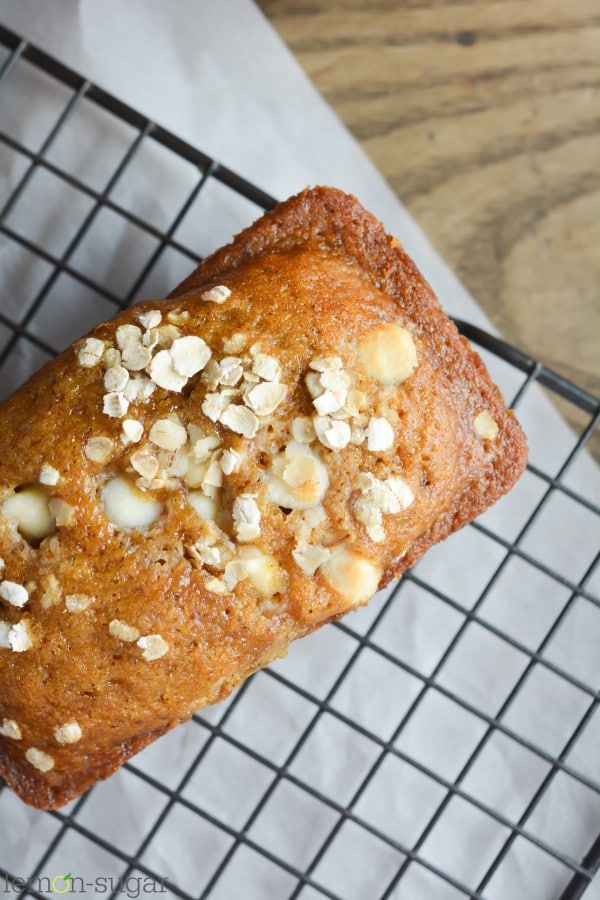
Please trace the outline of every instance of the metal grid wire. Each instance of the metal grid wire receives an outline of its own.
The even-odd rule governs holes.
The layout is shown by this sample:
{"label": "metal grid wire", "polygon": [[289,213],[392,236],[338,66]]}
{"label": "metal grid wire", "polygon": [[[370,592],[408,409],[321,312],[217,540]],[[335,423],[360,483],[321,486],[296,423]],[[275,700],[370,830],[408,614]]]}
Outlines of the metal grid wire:
{"label": "metal grid wire", "polygon": [[[599,508],[568,476],[598,422],[599,401],[509,346],[462,322],[460,328],[504,374],[514,407],[525,417],[545,386],[586,415],[586,425],[554,466],[533,459],[524,478],[534,497],[528,516],[508,531],[485,516],[461,533],[492,548],[493,571],[472,597],[461,595],[460,586],[436,582],[434,568],[420,565],[366,611],[328,628],[327,677],[318,684],[308,668],[290,669],[279,663],[248,680],[225,704],[203,711],[169,737],[179,762],[169,769],[153,760],[151,748],[124,768],[121,778],[134,779],[148,790],[140,822],[120,833],[117,814],[107,824],[94,805],[97,787],[62,811],[37,814],[27,859],[0,859],[0,884],[24,875],[36,877],[60,868],[62,848],[92,844],[103,871],[161,879],[161,855],[153,851],[165,829],[190,834],[210,864],[167,885],[173,897],[240,897],[259,869],[268,868],[269,898],[321,897],[410,898],[418,878],[430,897],[516,897],[512,888],[494,889],[511,870],[515,845],[529,849],[533,888],[517,896],[536,897],[536,866],[556,867],[555,896],[570,900],[583,895],[600,863],[600,836],[586,801],[573,814],[579,821],[578,838],[537,827],[537,813],[565,778],[595,804],[600,794],[599,773],[579,765],[576,748],[598,734],[598,697],[589,668],[563,660],[553,651],[576,606],[598,623],[598,558],[594,551],[576,574],[529,539],[555,499],[575,504],[597,538]],[[275,203],[273,198],[5,29],[0,28],[0,165],[10,157],[12,175],[2,185],[0,216],[2,269],[20,273],[23,295],[0,294],[0,384],[5,395],[32,369],[94,323],[144,296],[161,295],[199,259],[191,244],[207,252],[228,237],[208,231],[211,207],[229,210],[236,228]],[[448,677],[456,651],[473,633],[523,660],[517,676],[489,709]],[[457,803],[485,827],[498,829],[493,852],[480,861],[469,884],[427,849],[441,828],[450,832]],[[300,763],[324,727],[343,729],[357,754],[366,746],[365,763],[351,790],[328,790]],[[474,777],[481,760],[499,740],[510,746],[517,757],[524,753],[539,766],[540,777],[526,786],[519,808],[504,803]],[[392,765],[429,787],[417,800],[411,833],[370,817],[368,800],[382,770]],[[544,581],[549,597],[560,591],[530,636],[505,627],[494,600],[510,603],[510,569],[520,566]],[[521,697],[542,676],[572,697],[570,721],[552,722],[552,739],[512,715]],[[387,700],[386,724],[354,717],[352,703],[343,701],[367,657],[385,671],[385,684],[397,685],[397,709]],[[440,629],[447,621],[438,657],[427,666],[411,648],[384,638],[415,597]],[[308,819],[316,839],[302,859],[264,835],[261,825],[264,810],[282,802],[288,818]],[[443,704],[452,707],[459,730],[471,733],[471,742],[453,767],[441,763],[432,750],[446,738],[435,729]],[[178,170],[177,207],[170,210],[147,193],[148,169],[141,166],[148,151],[161,153],[160,173]],[[194,788],[204,771],[205,785],[226,775],[243,777],[243,804],[233,812]],[[42,115],[26,138],[19,129],[27,111],[12,117],[9,101],[32,90],[48,92]],[[239,711],[256,695],[275,710],[270,737],[259,737]],[[99,249],[112,262],[102,270],[89,248],[100,218],[108,217],[116,245],[127,244],[126,258],[111,246]],[[283,748],[277,744],[276,723],[295,703],[299,709],[294,740]],[[352,857],[359,859],[352,889],[330,879],[328,861],[334,858],[351,868]],[[430,730],[431,755],[415,755],[409,738],[423,720]],[[14,797],[0,786],[0,830],[6,843],[6,822],[14,819]],[[61,154],[64,134],[69,131],[79,152],[77,173]],[[146,186],[142,192],[126,188],[143,168]],[[52,217],[66,221],[69,234],[59,235]],[[20,896],[46,896],[29,884]]]}

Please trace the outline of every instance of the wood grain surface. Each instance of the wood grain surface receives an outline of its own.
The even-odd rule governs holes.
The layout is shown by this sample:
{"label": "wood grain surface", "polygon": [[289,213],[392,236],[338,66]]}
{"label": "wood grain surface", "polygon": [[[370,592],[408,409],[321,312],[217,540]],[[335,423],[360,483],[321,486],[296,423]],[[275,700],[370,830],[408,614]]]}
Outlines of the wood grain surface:
{"label": "wood grain surface", "polygon": [[[507,340],[591,392],[600,391],[600,0],[299,0],[257,0],[259,4],[320,91],[363,146],[398,195]],[[579,429],[587,421],[562,405],[562,409]]]}

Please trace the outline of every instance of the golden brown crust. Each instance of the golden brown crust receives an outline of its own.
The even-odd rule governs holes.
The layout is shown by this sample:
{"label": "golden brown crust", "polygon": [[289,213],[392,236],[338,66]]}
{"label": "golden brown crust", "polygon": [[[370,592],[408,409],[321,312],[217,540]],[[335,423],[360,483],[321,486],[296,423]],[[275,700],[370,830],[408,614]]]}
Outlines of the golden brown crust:
{"label": "golden brown crust", "polygon": [[[134,753],[205,704],[222,698],[248,674],[284,653],[289,641],[365,602],[367,596],[344,593],[323,565],[308,576],[296,560],[306,514],[274,500],[269,470],[277,453],[290,444],[292,420],[315,413],[303,379],[316,357],[339,356],[348,382],[365,396],[364,418],[386,419],[394,433],[394,447],[377,452],[358,440],[336,452],[313,438],[311,453],[327,471],[328,488],[321,503],[323,522],[309,527],[309,542],[333,559],[346,552],[382,585],[414,563],[427,548],[476,516],[510,488],[525,467],[526,445],[520,428],[476,354],[458,334],[413,263],[355,199],[332,189],[317,187],[280,205],[207,260],[164,301],[135,307],[94,330],[93,337],[114,348],[119,325],[137,325],[139,315],[152,310],[174,311],[180,336],[201,335],[217,360],[228,355],[222,342],[243,331],[249,345],[240,351],[246,379],[256,356],[247,355],[252,344],[279,363],[286,392],[273,414],[262,418],[253,438],[243,437],[202,411],[208,387],[201,371],[187,378],[182,393],[158,387],[146,402],[132,402],[125,417],[103,413],[105,363],[85,369],[78,362],[82,341],[46,366],[0,408],[0,506],[13,495],[15,486],[38,482],[44,463],[59,472],[59,483],[43,488],[50,497],[60,497],[74,513],[36,548],[20,536],[14,524],[0,514],[0,555],[7,564],[0,577],[27,588],[30,599],[22,608],[0,601],[0,721],[18,724],[22,737],[0,736],[0,773],[25,801],[41,807],[60,806],[112,772]],[[215,490],[224,563],[201,562],[189,547],[204,546],[207,527],[187,502],[195,488],[179,457],[156,453],[167,475],[143,485],[162,508],[159,518],[144,528],[123,529],[108,518],[102,501],[104,486],[117,476],[137,477],[131,462],[136,448],[157,450],[148,439],[154,424],[169,418],[188,430],[182,452],[189,454],[198,430],[217,439],[216,460],[225,449],[241,454],[238,465]],[[360,355],[363,339],[385,324],[397,324],[416,349],[418,363],[402,383],[383,387],[367,371]],[[401,510],[383,514],[384,540],[356,513],[366,489],[357,486],[365,473],[381,482],[392,476],[405,492]],[[249,545],[269,564],[269,590],[246,574],[223,590],[225,560],[241,560]],[[231,518],[232,503],[243,494],[254,497],[261,511],[259,534],[244,542]],[[168,649],[152,660],[135,640],[117,639],[109,626],[116,620],[136,629],[136,636],[160,635]],[[23,653],[7,648],[6,629],[26,620],[32,646]],[[101,464],[87,456],[88,441],[100,435],[113,443],[109,458]],[[127,415],[144,427],[140,444],[124,443],[120,434]],[[82,734],[73,744],[58,743],[55,729],[75,721]],[[24,757],[31,747],[52,758],[53,767],[42,772]],[[224,303],[206,303],[201,294],[222,283],[232,292]],[[472,425],[483,410],[498,432],[483,438]],[[92,598],[86,608],[68,607],[66,597]],[[352,420],[353,434],[361,432],[359,414]],[[174,335],[160,338],[169,347]]]}

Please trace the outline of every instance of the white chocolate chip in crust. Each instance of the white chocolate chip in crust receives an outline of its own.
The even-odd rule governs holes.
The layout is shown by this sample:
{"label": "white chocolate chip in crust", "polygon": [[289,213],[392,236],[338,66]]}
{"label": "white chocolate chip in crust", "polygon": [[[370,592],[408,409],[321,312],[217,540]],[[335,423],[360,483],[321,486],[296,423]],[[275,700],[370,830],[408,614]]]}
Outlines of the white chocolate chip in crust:
{"label": "white chocolate chip in crust", "polygon": [[129,407],[129,402],[121,392],[111,392],[104,395],[103,400],[103,412],[110,417],[117,418],[121,418],[126,415]]}
{"label": "white chocolate chip in crust", "polygon": [[187,432],[184,426],[169,419],[160,419],[152,427],[149,434],[149,438],[151,442],[162,449],[173,451],[182,447],[187,442]]}
{"label": "white chocolate chip in crust", "polygon": [[259,426],[259,420],[253,411],[244,406],[236,404],[230,404],[220,415],[218,421],[236,433],[238,433],[249,439],[254,438]]}
{"label": "white chocolate chip in crust", "polygon": [[100,436],[88,439],[84,448],[84,455],[91,461],[100,464],[106,463],[110,458],[114,449],[113,441],[109,437]]}
{"label": "white chocolate chip in crust", "polygon": [[388,421],[384,418],[371,417],[366,430],[367,448],[370,452],[382,452],[388,450],[393,447],[394,441],[394,432],[392,427]]}
{"label": "white chocolate chip in crust", "polygon": [[44,773],[53,769],[55,764],[53,759],[50,755],[39,749],[34,747],[31,747],[26,750],[25,755],[26,760],[36,769]]}
{"label": "white chocolate chip in crust", "polygon": [[275,556],[263,553],[256,547],[250,547],[240,548],[239,559],[234,562],[232,566],[227,567],[230,571],[233,566],[237,566],[239,579],[247,577],[253,586],[263,598],[269,598],[285,589],[287,580],[286,575]]}
{"label": "white chocolate chip in crust", "polygon": [[49,500],[48,507],[51,514],[57,527],[68,527],[75,523],[75,508],[62,498],[54,497]]}
{"label": "white chocolate chip in crust", "polygon": [[218,304],[223,304],[231,295],[231,290],[224,285],[218,285],[202,293],[200,299],[206,302],[210,302]]}
{"label": "white chocolate chip in crust", "polygon": [[338,451],[344,449],[351,439],[351,431],[350,427],[346,422],[332,419],[328,416],[314,416],[313,423],[318,440],[326,447],[334,451]]}
{"label": "white chocolate chip in crust", "polygon": [[99,364],[105,351],[105,342],[96,338],[87,338],[77,353],[79,362],[82,367],[88,368],[92,368]]}
{"label": "white chocolate chip in crust", "polygon": [[157,386],[169,391],[180,392],[187,383],[188,379],[176,371],[172,356],[168,350],[162,349],[154,356],[147,369],[149,375]]}
{"label": "white chocolate chip in crust", "polygon": [[497,435],[499,431],[499,427],[497,423],[492,417],[488,409],[486,409],[477,414],[473,420],[473,426],[477,434],[484,439],[489,440],[493,440]]}
{"label": "white chocolate chip in crust", "polygon": [[281,507],[291,509],[306,509],[320,504],[329,486],[329,475],[327,467],[307,445],[295,442],[290,442],[283,453],[273,458],[269,472],[269,494],[272,501]]}
{"label": "white chocolate chip in crust", "polygon": [[232,510],[233,522],[238,541],[245,543],[254,540],[260,536],[261,530],[260,526],[261,518],[260,510],[255,500],[252,496],[246,494],[242,494],[234,500]]}
{"label": "white chocolate chip in crust", "polygon": [[367,332],[358,342],[358,355],[367,372],[372,378],[381,383],[387,385],[399,384],[405,381],[412,373],[418,362],[416,347],[412,336],[408,330],[397,324],[387,323],[376,327]]}
{"label": "white chocolate chip in crust", "polygon": [[1,510],[4,517],[15,523],[20,534],[28,541],[40,541],[54,533],[55,526],[49,506],[48,498],[44,491],[34,486],[28,486],[9,497],[4,503]]}
{"label": "white chocolate chip in crust", "polygon": [[107,392],[121,392],[129,380],[129,371],[121,365],[114,365],[106,370],[104,377],[104,386]]}
{"label": "white chocolate chip in crust", "polygon": [[321,567],[319,571],[332,588],[342,597],[349,607],[354,607],[366,602],[376,593],[382,573],[380,566],[363,556],[343,548],[335,551],[331,556]]}
{"label": "white chocolate chip in crust", "polygon": [[189,335],[175,340],[171,346],[169,351],[173,361],[174,368],[179,375],[187,377],[192,377],[204,368],[211,357],[212,353],[210,349],[203,339],[193,335]]}
{"label": "white chocolate chip in crust", "polygon": [[125,440],[130,443],[139,443],[143,435],[144,431],[142,423],[133,419],[125,419],[122,424],[122,432]]}
{"label": "white chocolate chip in crust", "polygon": [[111,636],[116,639],[124,642],[131,643],[135,642],[140,638],[140,633],[137,628],[117,619],[113,619],[109,624],[108,629]]}
{"label": "white chocolate chip in crust", "polygon": [[202,520],[207,521],[215,521],[218,511],[218,507],[216,501],[212,498],[208,497],[200,491],[192,491],[188,496],[188,503]]}
{"label": "white chocolate chip in crust", "polygon": [[263,382],[252,388],[246,395],[243,401],[259,416],[266,416],[271,415],[284,400],[288,389],[284,385],[274,382]]}
{"label": "white chocolate chip in crust", "polygon": [[125,530],[146,528],[153,524],[159,517],[162,511],[162,504],[151,495],[141,491],[125,477],[119,476],[107,482],[102,489],[102,502],[106,513],[110,520],[118,527]]}
{"label": "white chocolate chip in crust", "polygon": [[86,594],[70,594],[65,597],[65,607],[69,613],[75,613],[84,611],[95,602],[95,598]]}
{"label": "white chocolate chip in crust", "polygon": [[60,473],[52,466],[50,464],[44,463],[41,468],[39,479],[40,484],[48,486],[55,486],[58,482],[60,478]]}
{"label": "white chocolate chip in crust", "polygon": [[330,558],[332,552],[327,548],[316,545],[300,545],[291,553],[297,564],[306,575],[311,576],[315,573],[318,568]]}
{"label": "white chocolate chip in crust", "polygon": [[158,310],[149,310],[138,315],[137,318],[144,329],[148,330],[156,328],[159,326],[162,320],[162,313]]}
{"label": "white chocolate chip in crust", "polygon": [[54,739],[60,744],[65,745],[77,743],[82,737],[82,730],[79,724],[75,721],[72,721],[59,726],[54,727]]}
{"label": "white chocolate chip in crust", "polygon": [[0,725],[0,736],[14,740],[22,740],[22,732],[17,722],[5,717]]}
{"label": "white chocolate chip in crust", "polygon": [[0,583],[0,598],[11,605],[20,608],[26,605],[29,599],[29,595],[27,589],[20,584],[10,581],[5,580]]}
{"label": "white chocolate chip in crust", "polygon": [[33,644],[33,636],[29,625],[26,620],[21,620],[10,628],[8,635],[8,641],[11,647],[14,652],[24,652],[32,648]]}
{"label": "white chocolate chip in crust", "polygon": [[142,656],[147,661],[153,661],[162,657],[169,651],[169,644],[158,634],[154,634],[140,637],[137,642],[137,646],[143,651]]}

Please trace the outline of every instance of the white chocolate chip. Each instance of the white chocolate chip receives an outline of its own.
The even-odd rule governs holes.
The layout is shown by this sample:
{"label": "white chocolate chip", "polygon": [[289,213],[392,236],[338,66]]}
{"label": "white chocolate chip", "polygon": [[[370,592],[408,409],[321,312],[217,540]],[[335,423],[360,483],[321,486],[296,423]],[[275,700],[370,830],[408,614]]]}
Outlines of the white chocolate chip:
{"label": "white chocolate chip", "polygon": [[114,619],[109,624],[108,628],[111,636],[118,640],[129,643],[135,642],[140,638],[140,633],[138,629],[118,619]]}
{"label": "white chocolate chip", "polygon": [[314,416],[313,423],[318,440],[326,447],[334,451],[338,451],[345,448],[349,442],[351,437],[351,431],[350,427],[346,422],[338,420],[334,420],[327,416]]}
{"label": "white chocolate chip", "polygon": [[87,368],[92,368],[99,364],[104,353],[105,345],[103,341],[96,338],[87,338],[78,352],[78,359],[81,366]]}
{"label": "white chocolate chip", "polygon": [[141,491],[125,477],[119,476],[107,482],[102,489],[102,501],[106,514],[114,524],[123,529],[143,529],[153,524],[159,517],[162,511],[162,504],[151,495]]}
{"label": "white chocolate chip", "polygon": [[285,398],[287,391],[285,386],[275,382],[263,382],[252,388],[245,396],[244,401],[258,416],[266,416],[272,414]]}
{"label": "white chocolate chip", "polygon": [[169,651],[169,644],[163,639],[161,635],[154,634],[141,637],[137,640],[137,645],[143,651],[142,656],[147,661],[152,661],[162,657]]}
{"label": "white chocolate chip", "polygon": [[214,521],[216,517],[218,510],[217,504],[213,498],[208,497],[200,491],[193,491],[188,496],[188,502],[200,518],[205,521]]}
{"label": "white chocolate chip", "polygon": [[10,636],[11,628],[10,624],[0,619],[0,648],[5,649],[11,649]]}
{"label": "white chocolate chip", "polygon": [[44,485],[51,486],[55,486],[58,482],[60,478],[60,474],[52,465],[45,463],[42,465],[39,478],[39,482]]}
{"label": "white chocolate chip", "polygon": [[372,452],[382,452],[392,448],[394,441],[394,432],[392,427],[388,421],[384,418],[371,417],[366,430],[367,444],[367,449]]}
{"label": "white chocolate chip", "polygon": [[91,461],[100,464],[107,462],[110,458],[114,449],[114,445],[111,439],[107,437],[91,437],[87,442],[84,449],[85,456]]}
{"label": "white chocolate chip", "polygon": [[129,372],[121,365],[116,365],[107,369],[104,375],[104,387],[109,392],[121,392],[129,380]]}
{"label": "white chocolate chip", "polygon": [[122,424],[122,430],[124,438],[129,442],[134,443],[139,443],[144,433],[144,429],[142,423],[133,419],[125,419]]}
{"label": "white chocolate chip", "polygon": [[10,627],[8,635],[8,641],[11,647],[14,652],[24,652],[30,649],[33,645],[33,637],[28,622],[24,619]]}
{"label": "white chocolate chip", "polygon": [[242,494],[234,500],[232,512],[234,527],[238,540],[245,543],[253,540],[259,537],[261,532],[260,524],[261,518],[260,510],[254,498],[246,494]]}
{"label": "white chocolate chip", "polygon": [[60,726],[56,726],[54,730],[54,739],[60,744],[65,745],[76,743],[82,738],[82,730],[79,724],[75,721],[71,721]]}
{"label": "white chocolate chip", "polygon": [[50,771],[54,766],[54,760],[50,755],[39,749],[34,747],[31,747],[26,750],[25,756],[26,760],[36,769],[44,773]]}
{"label": "white chocolate chip", "polygon": [[282,507],[292,509],[305,509],[320,504],[329,486],[329,474],[327,468],[314,452],[305,444],[290,442],[283,453],[274,457],[270,466],[269,493],[273,502]]}
{"label": "white chocolate chip", "polygon": [[2,513],[5,518],[15,523],[20,533],[29,541],[40,541],[54,533],[55,525],[49,507],[48,497],[41,489],[32,486],[15,493],[6,500],[2,507]]}
{"label": "white chocolate chip", "polygon": [[14,582],[5,580],[0,583],[0,598],[13,606],[20,608],[26,605],[29,599],[29,595],[27,589],[21,585]]}
{"label": "white chocolate chip", "polygon": [[247,438],[254,438],[259,426],[259,421],[255,414],[251,410],[244,406],[235,404],[231,404],[219,415],[219,422],[233,431],[242,435]]}
{"label": "white chocolate chip", "polygon": [[190,377],[196,374],[204,368],[210,359],[212,354],[210,349],[202,338],[192,335],[176,339],[171,346],[169,351],[172,358],[174,367],[177,373],[181,376]]}
{"label": "white chocolate chip", "polygon": [[157,446],[163,449],[171,451],[177,450],[185,444],[187,440],[187,432],[184,426],[169,419],[160,419],[152,427],[149,434],[150,441]]}
{"label": "white chocolate chip", "polygon": [[275,357],[262,353],[257,353],[254,358],[252,369],[253,373],[266,381],[275,382],[279,380],[281,372],[279,361]]}
{"label": "white chocolate chip", "polygon": [[385,385],[399,384],[405,381],[412,373],[417,364],[417,353],[415,344],[411,334],[408,330],[397,324],[388,323],[376,327],[365,334],[358,343],[358,355],[368,374],[377,381]]}
{"label": "white chocolate chip", "polygon": [[312,419],[306,416],[301,416],[294,419],[292,423],[292,433],[293,437],[296,442],[309,444],[316,439],[316,434],[312,420]]}
{"label": "white chocolate chip", "polygon": [[201,294],[201,300],[218,304],[223,304],[228,299],[231,294],[231,290],[224,285],[217,285]]}
{"label": "white chocolate chip", "polygon": [[227,569],[230,575],[235,574],[241,579],[247,577],[257,592],[264,598],[269,598],[285,589],[286,583],[286,574],[279,564],[275,556],[268,554],[263,554],[257,547],[247,547],[240,549],[237,571],[233,572],[229,565],[226,569],[226,584],[227,582]]}
{"label": "white chocolate chip", "polygon": [[129,402],[121,392],[113,393],[112,392],[104,395],[103,400],[103,412],[110,417],[121,418],[126,415],[129,407]]}
{"label": "white chocolate chip", "polygon": [[312,576],[320,566],[330,558],[332,552],[327,548],[316,545],[304,545],[296,548],[292,553],[292,555],[297,564],[306,575]]}
{"label": "white chocolate chip", "polygon": [[75,520],[75,508],[61,498],[51,498],[48,503],[48,507],[51,514],[57,527],[67,527],[73,524]]}
{"label": "white chocolate chip", "polygon": [[149,310],[138,315],[137,318],[141,325],[147,330],[156,328],[160,325],[162,318],[162,313],[158,310]]}
{"label": "white chocolate chip", "polygon": [[350,608],[364,603],[376,593],[382,573],[381,569],[377,564],[363,556],[343,548],[335,551],[327,561],[320,567],[320,572],[329,584],[344,600]]}
{"label": "white chocolate chip", "polygon": [[499,427],[497,423],[492,417],[488,409],[486,409],[477,414],[473,420],[473,426],[477,434],[484,439],[489,440],[493,440],[497,435],[499,431]]}
{"label": "white chocolate chip", "polygon": [[14,740],[22,740],[22,733],[17,721],[6,718],[5,717],[0,725],[0,736]]}
{"label": "white chocolate chip", "polygon": [[176,392],[180,392],[187,383],[187,377],[182,375],[175,370],[173,359],[168,350],[160,350],[153,358],[148,368],[148,373],[156,385],[166,390]]}
{"label": "white chocolate chip", "polygon": [[83,594],[70,594],[65,597],[65,606],[68,612],[72,613],[81,612],[85,610],[95,602],[95,598],[89,595]]}

